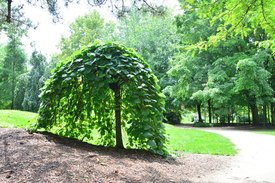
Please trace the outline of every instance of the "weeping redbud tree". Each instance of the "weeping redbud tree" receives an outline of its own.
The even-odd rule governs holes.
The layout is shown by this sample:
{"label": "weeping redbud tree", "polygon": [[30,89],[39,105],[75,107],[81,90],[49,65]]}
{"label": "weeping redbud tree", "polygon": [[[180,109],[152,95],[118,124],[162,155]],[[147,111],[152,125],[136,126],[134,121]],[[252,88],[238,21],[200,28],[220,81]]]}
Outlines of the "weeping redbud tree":
{"label": "weeping redbud tree", "polygon": [[[76,138],[86,141],[93,140],[95,131],[99,134],[100,144],[107,146],[115,146],[118,148],[124,148],[125,143],[128,147],[148,150],[158,154],[166,154],[165,143],[166,139],[164,135],[165,131],[162,123],[164,106],[164,96],[160,91],[157,79],[154,75],[146,62],[133,50],[125,47],[119,44],[109,42],[107,43],[96,43],[91,45],[75,54],[70,61],[63,62],[55,69],[51,78],[47,80],[40,96],[42,102],[39,111],[39,119],[37,125],[37,129],[44,129],[48,131],[55,129],[59,135]],[[127,138],[127,144],[122,140]]]}

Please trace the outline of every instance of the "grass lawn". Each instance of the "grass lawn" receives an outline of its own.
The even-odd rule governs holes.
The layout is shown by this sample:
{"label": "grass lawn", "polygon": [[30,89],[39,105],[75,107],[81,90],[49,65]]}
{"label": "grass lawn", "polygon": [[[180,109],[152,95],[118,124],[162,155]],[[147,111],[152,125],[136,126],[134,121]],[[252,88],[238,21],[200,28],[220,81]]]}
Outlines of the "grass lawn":
{"label": "grass lawn", "polygon": [[206,132],[201,130],[189,129],[180,128],[165,124],[167,133],[169,136],[169,142],[167,146],[170,151],[182,151],[192,153],[206,154],[223,155],[235,155],[237,152],[234,147],[230,140],[220,135],[214,133]]}
{"label": "grass lawn", "polygon": [[0,127],[13,128],[26,128],[30,125],[36,121],[37,115],[36,113],[22,111],[14,110],[0,110]]}
{"label": "grass lawn", "polygon": [[[232,155],[237,154],[233,144],[226,138],[217,134],[212,133],[199,130],[179,128],[165,123],[165,127],[169,138],[168,146],[167,144],[168,149],[171,153],[180,152],[197,153],[204,154],[227,155]],[[36,113],[27,112],[12,110],[0,110],[0,127],[17,128],[29,128],[27,127],[36,121],[37,115]]]}
{"label": "grass lawn", "polygon": [[275,129],[267,129],[265,130],[261,130],[255,131],[258,133],[262,134],[275,135]]}

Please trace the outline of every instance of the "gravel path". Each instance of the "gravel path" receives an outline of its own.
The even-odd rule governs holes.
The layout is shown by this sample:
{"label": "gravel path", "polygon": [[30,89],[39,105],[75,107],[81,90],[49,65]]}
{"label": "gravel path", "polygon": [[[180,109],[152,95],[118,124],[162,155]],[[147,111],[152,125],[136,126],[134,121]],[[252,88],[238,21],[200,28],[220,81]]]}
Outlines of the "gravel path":
{"label": "gravel path", "polygon": [[228,129],[208,129],[205,131],[213,132],[224,136],[230,139],[236,146],[239,152],[235,157],[233,157],[231,166],[225,170],[219,171],[205,179],[206,182],[225,183],[275,183],[275,136],[268,135],[262,134],[258,134],[254,132]]}

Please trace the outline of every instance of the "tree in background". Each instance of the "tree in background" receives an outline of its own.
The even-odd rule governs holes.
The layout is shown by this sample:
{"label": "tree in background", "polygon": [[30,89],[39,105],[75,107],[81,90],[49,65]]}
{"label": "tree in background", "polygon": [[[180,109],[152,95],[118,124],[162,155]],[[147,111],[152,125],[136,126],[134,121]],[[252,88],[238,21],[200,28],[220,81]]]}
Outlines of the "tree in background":
{"label": "tree in background", "polygon": [[24,50],[22,49],[22,45],[20,41],[21,37],[21,35],[14,29],[10,29],[8,36],[8,43],[5,50],[6,54],[2,62],[2,67],[0,71],[0,85],[1,93],[0,97],[1,103],[4,105],[0,107],[15,109],[15,90],[16,84],[20,75],[26,71],[26,56]]}
{"label": "tree in background", "polygon": [[[250,55],[246,58],[242,59],[238,61],[236,69],[237,71],[235,85],[235,90],[239,95],[243,95],[247,100],[247,102],[251,110],[252,114],[252,120],[255,126],[262,122],[266,122],[266,120],[259,118],[258,105],[265,105],[270,102],[272,97],[273,91],[270,85],[269,81],[271,74],[264,68],[264,63],[269,60],[271,55],[266,52],[266,50],[259,51],[253,55]],[[266,113],[265,116],[266,118]]]}
{"label": "tree in background", "polygon": [[[265,118],[267,117],[267,107],[271,102],[274,91],[271,87],[270,81],[271,73],[269,71],[272,67],[270,63],[275,62],[269,49],[260,49],[254,44],[260,41],[264,41],[268,38],[261,28],[255,29],[245,37],[240,36],[228,37],[206,48],[201,43],[210,40],[212,36],[219,32],[219,27],[223,23],[217,20],[211,27],[211,19],[201,18],[196,10],[197,4],[190,8],[181,16],[177,16],[177,21],[178,31],[181,35],[181,48],[171,61],[171,68],[169,72],[170,76],[175,79],[175,84],[167,88],[175,97],[183,102],[185,106],[189,106],[192,102],[197,105],[199,119],[201,118],[200,105],[207,105],[209,121],[210,123],[215,115],[220,122],[232,122],[234,114],[238,113],[237,106],[249,106],[252,112],[252,116],[253,124],[259,124],[257,107],[261,107]],[[244,90],[249,93],[246,97],[243,93]],[[262,123],[267,120],[261,120]],[[248,64],[246,68],[245,64]]]}
{"label": "tree in background", "polygon": [[27,77],[28,77],[28,81],[26,85],[26,91],[25,89],[24,99],[22,103],[23,110],[37,112],[40,104],[39,93],[40,95],[40,89],[43,85],[45,78],[44,76],[46,63],[46,57],[44,56],[40,53],[36,51],[35,50],[32,54],[30,61],[30,64],[32,67]]}
{"label": "tree in background", "polygon": [[[115,40],[128,46],[133,48],[143,56],[147,60],[151,67],[154,73],[160,81],[160,85],[163,90],[166,87],[171,84],[171,81],[167,74],[169,67],[168,61],[173,55],[176,49],[175,48],[179,40],[179,38],[176,32],[176,27],[174,23],[174,18],[169,9],[163,10],[161,14],[156,14],[145,10],[139,11],[133,7],[130,12],[124,16],[120,18],[118,23],[117,30],[117,35]],[[167,122],[174,123],[180,123],[181,119],[180,111],[180,107],[169,94],[166,92],[166,113]]]}
{"label": "tree in background", "polygon": [[90,13],[86,14],[88,15],[78,17],[70,26],[70,35],[67,37],[63,36],[59,44],[59,47],[61,51],[61,54],[57,55],[57,59],[59,60],[63,60],[72,55],[74,51],[78,50],[82,47],[92,43],[96,40],[113,40],[112,36],[112,32],[113,34],[115,28],[113,23],[106,23],[104,20],[96,10],[95,10]]}
{"label": "tree in background", "polygon": [[173,80],[173,84],[167,87],[166,91],[172,93],[170,94],[178,99],[182,104],[186,108],[195,108],[197,112],[198,120],[202,123],[202,101],[197,97],[191,97],[194,93],[204,88],[204,84],[207,82],[207,78],[208,70],[211,64],[215,58],[216,50],[214,49],[193,52],[188,49],[201,40],[205,40],[212,34],[216,31],[215,28],[210,26],[209,20],[205,19],[200,19],[197,15],[195,10],[191,9],[182,14],[176,17],[177,32],[178,32],[180,39],[180,45],[178,50],[170,61],[170,69],[168,73]]}

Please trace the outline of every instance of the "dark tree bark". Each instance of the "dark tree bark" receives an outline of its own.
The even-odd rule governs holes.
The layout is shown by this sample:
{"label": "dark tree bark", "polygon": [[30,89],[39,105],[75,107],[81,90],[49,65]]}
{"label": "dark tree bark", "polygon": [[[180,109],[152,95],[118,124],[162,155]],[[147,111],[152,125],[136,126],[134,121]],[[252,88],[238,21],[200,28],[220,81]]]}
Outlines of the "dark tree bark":
{"label": "dark tree bark", "polygon": [[116,125],[115,123],[116,139],[116,147],[119,148],[123,149],[124,148],[123,143],[122,135],[121,122],[121,88],[119,84],[118,83],[114,83],[110,85],[110,88],[114,91],[115,103],[115,119]]}
{"label": "dark tree bark", "polygon": [[208,103],[208,113],[209,119],[209,123],[212,123],[212,116],[211,105],[211,101],[209,98]]}
{"label": "dark tree bark", "polygon": [[228,124],[230,124],[231,120],[231,114],[229,113],[228,112],[227,119]]}
{"label": "dark tree bark", "polygon": [[275,102],[272,102],[271,105],[270,109],[271,111],[271,118],[272,124],[274,124],[275,126]]}
{"label": "dark tree bark", "polygon": [[11,23],[11,6],[12,0],[7,0],[7,8],[8,10],[7,15],[7,19],[6,19],[8,23]]}
{"label": "dark tree bark", "polygon": [[259,123],[258,108],[256,104],[256,102],[252,102],[250,105],[252,116],[252,121],[253,125],[258,125]]}
{"label": "dark tree bark", "polygon": [[202,121],[201,110],[201,103],[199,103],[200,104],[197,104],[198,119],[199,117],[198,121],[200,122],[204,122]]}

